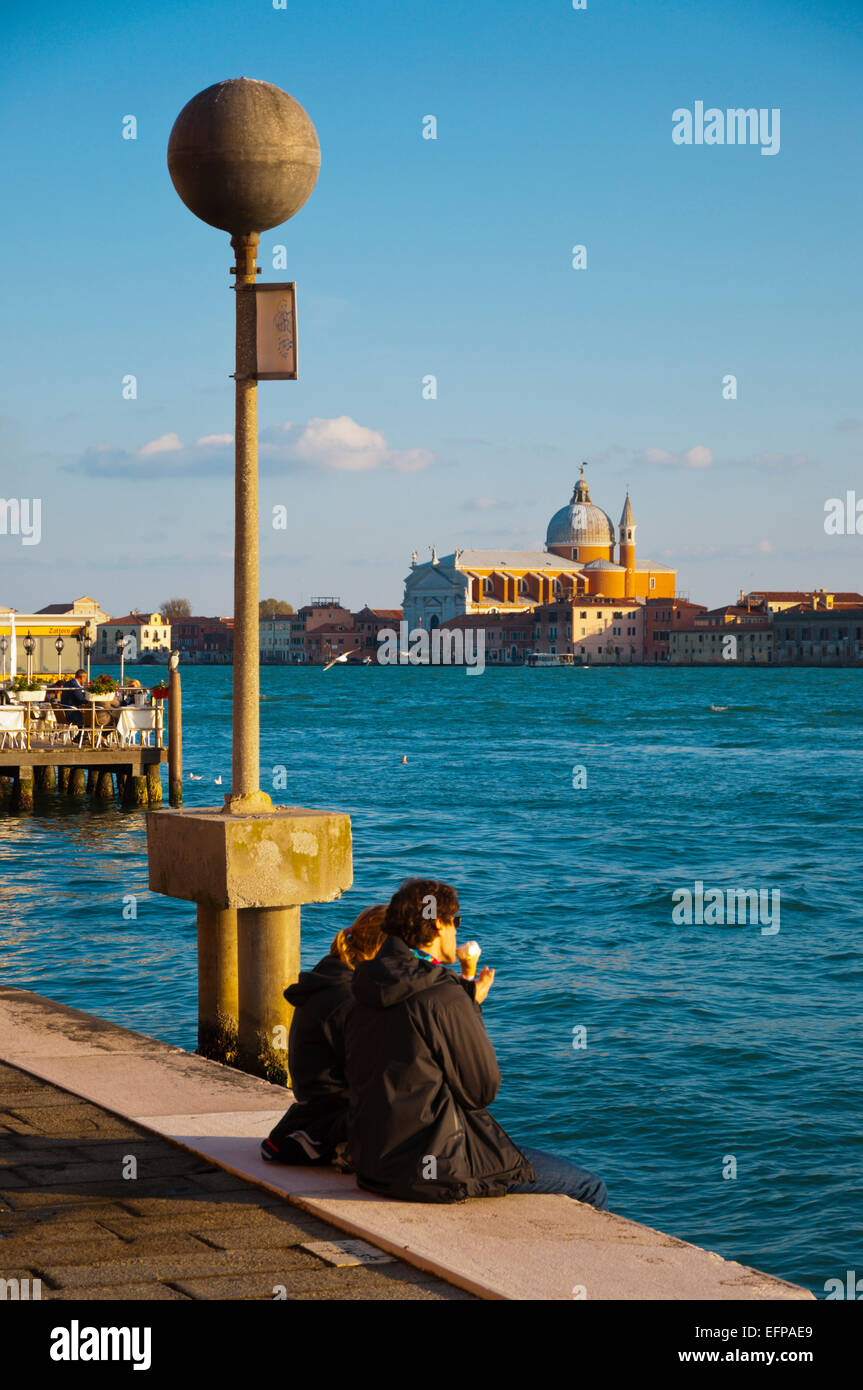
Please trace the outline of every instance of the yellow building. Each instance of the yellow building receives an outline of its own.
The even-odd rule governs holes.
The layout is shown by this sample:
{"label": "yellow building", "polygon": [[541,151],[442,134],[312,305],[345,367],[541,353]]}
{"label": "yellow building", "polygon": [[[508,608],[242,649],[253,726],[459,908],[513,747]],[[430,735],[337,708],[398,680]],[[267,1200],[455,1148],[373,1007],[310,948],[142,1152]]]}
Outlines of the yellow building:
{"label": "yellow building", "polygon": [[416,550],[406,579],[402,607],[408,627],[430,629],[460,617],[482,613],[515,614],[555,601],[589,596],[608,600],[674,598],[677,571],[665,565],[636,558],[636,526],[628,493],[621,517],[617,544],[612,519],[592,502],[583,467],[569,504],[556,512],[548,525],[545,550],[461,549],[440,558],[433,547],[431,561],[420,565]]}
{"label": "yellow building", "polygon": [[117,636],[133,639],[129,651],[132,661],[147,651],[166,657],[170,655],[171,627],[159,613],[132,613],[99,625],[97,643],[93,650],[93,662],[101,662],[117,660]]}
{"label": "yellow building", "polygon": [[636,525],[628,492],[618,527],[618,557],[615,561],[615,527],[610,517],[592,502],[583,466],[568,505],[556,512],[549,523],[545,546],[549,553],[576,562],[581,568],[589,594],[609,598],[673,598],[676,590],[676,570],[661,563],[636,559]]}
{"label": "yellow building", "polygon": [[34,674],[70,673],[86,664],[85,638],[95,641],[98,623],[108,616],[95,601],[87,595],[69,602],[51,604],[35,613],[26,613],[0,608],[0,678],[26,673],[28,666],[26,647],[29,638],[34,643],[29,666]]}

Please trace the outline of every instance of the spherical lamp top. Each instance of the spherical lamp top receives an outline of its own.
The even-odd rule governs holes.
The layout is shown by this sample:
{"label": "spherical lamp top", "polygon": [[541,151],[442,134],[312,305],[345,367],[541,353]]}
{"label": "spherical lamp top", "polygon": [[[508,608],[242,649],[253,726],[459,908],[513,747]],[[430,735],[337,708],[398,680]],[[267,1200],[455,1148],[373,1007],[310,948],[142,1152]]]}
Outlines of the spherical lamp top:
{"label": "spherical lamp top", "polygon": [[279,87],[261,81],[242,78],[220,82],[200,92],[187,103],[174,123],[168,146],[168,169],[176,190],[185,205],[204,222],[236,235],[265,231],[291,218],[305,203],[316,183],[320,166],[320,149],[314,125],[301,105]]}

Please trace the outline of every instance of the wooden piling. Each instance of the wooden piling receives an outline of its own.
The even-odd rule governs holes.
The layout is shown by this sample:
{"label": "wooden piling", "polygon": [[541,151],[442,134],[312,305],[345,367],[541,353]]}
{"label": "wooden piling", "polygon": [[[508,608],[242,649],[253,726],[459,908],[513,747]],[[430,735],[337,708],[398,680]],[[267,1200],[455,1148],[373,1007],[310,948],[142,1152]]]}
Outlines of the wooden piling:
{"label": "wooden piling", "polygon": [[70,766],[61,766],[57,768],[57,782],[58,790],[64,793],[68,791],[70,775],[72,770]]}
{"label": "wooden piling", "polygon": [[100,800],[113,800],[114,794],[114,786],[113,775],[110,770],[100,769],[96,775],[95,785],[94,789],[96,798]]}
{"label": "wooden piling", "polygon": [[42,775],[40,784],[43,791],[55,791],[57,784],[56,770],[53,765],[48,764],[40,769]]}
{"label": "wooden piling", "polygon": [[18,768],[14,783],[10,810],[16,814],[30,814],[33,810],[34,782],[33,777],[33,768],[29,766],[23,766]]}
{"label": "wooden piling", "polygon": [[86,795],[87,787],[87,775],[85,767],[71,767],[68,783],[68,795],[77,797]]}
{"label": "wooden piling", "polygon": [[172,668],[169,675],[168,719],[169,727],[169,761],[168,765],[169,803],[172,807],[182,806],[183,794],[182,750],[182,703],[180,674],[178,669]]}
{"label": "wooden piling", "polygon": [[139,807],[148,805],[148,786],[146,776],[138,776],[131,773],[126,777],[124,785],[123,804],[128,807]]}
{"label": "wooden piling", "polygon": [[146,770],[147,798],[150,807],[161,805],[163,799],[160,764],[149,764]]}

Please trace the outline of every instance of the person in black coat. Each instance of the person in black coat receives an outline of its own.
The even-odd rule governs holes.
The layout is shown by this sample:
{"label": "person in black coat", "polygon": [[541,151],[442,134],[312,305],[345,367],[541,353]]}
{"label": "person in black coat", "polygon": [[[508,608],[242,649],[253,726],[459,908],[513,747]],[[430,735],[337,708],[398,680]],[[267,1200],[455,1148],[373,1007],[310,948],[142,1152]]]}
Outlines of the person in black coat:
{"label": "person in black coat", "polygon": [[297,982],[283,992],[295,1009],[288,1038],[288,1065],[295,1102],[260,1147],[263,1159],[301,1165],[329,1165],[345,1142],[348,1100],[345,1073],[345,1023],[354,1003],[351,985],[355,965],[374,956],[384,940],[383,925],[386,907],[379,905],[363,910],[351,927],[337,933],[329,953],[310,971],[301,973]]}
{"label": "person in black coat", "polygon": [[459,907],[455,888],[435,880],[412,879],[403,884],[389,904],[384,925],[388,936],[376,958],[357,967],[352,983],[356,1006],[347,1018],[346,1070],[350,1099],[348,1144],[358,1184],[366,1190],[405,1200],[443,1203],[512,1193],[561,1193],[605,1209],[607,1194],[603,1181],[565,1160],[538,1150],[518,1148],[487,1110],[498,1092],[501,1079],[494,1050],[483,1024],[480,1006],[494,981],[494,970],[484,969],[475,982],[460,981],[445,965],[456,962]]}
{"label": "person in black coat", "polygon": [[79,727],[83,727],[84,709],[87,703],[83,683],[86,679],[86,673],[85,669],[79,669],[71,680],[62,686],[60,698],[60,705],[66,712],[67,723]]}

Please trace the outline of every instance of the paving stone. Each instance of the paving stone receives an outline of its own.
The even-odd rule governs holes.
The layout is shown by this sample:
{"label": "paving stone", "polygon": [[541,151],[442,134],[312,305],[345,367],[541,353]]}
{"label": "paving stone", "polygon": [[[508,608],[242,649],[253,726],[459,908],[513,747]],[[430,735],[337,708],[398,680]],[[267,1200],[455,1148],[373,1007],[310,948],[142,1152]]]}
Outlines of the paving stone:
{"label": "paving stone", "polygon": [[[120,1199],[128,1194],[130,1183],[121,1181],[111,1183],[78,1184],[75,1193],[56,1191],[51,1187],[10,1190],[5,1196],[6,1203],[17,1211],[42,1207],[84,1206],[100,1204],[107,1197]],[[172,1179],[168,1195],[185,1195],[194,1189],[190,1181]],[[135,1185],[143,1196],[158,1194],[159,1180],[140,1182]]]}
{"label": "paving stone", "polygon": [[[125,1177],[123,1170],[126,1165],[121,1157],[105,1161],[97,1160],[81,1163],[28,1163],[20,1160],[13,1170],[22,1174],[36,1185],[65,1185],[124,1181],[130,1185],[165,1176],[172,1177],[182,1176],[196,1179],[207,1174],[207,1165],[202,1159],[179,1153],[136,1155],[130,1146],[127,1157],[136,1157],[137,1177]],[[5,1170],[0,1175],[0,1188],[5,1180]]]}
{"label": "paving stone", "polygon": [[393,1272],[386,1277],[379,1270],[368,1267],[331,1268],[312,1275],[304,1274],[300,1276],[287,1272],[284,1278],[273,1278],[272,1283],[262,1277],[242,1275],[230,1280],[216,1279],[175,1279],[173,1284],[195,1300],[221,1300],[228,1299],[285,1301],[274,1296],[274,1288],[284,1285],[287,1301],[303,1300],[307,1301],[400,1300],[423,1301],[477,1301],[468,1293],[401,1264],[387,1267]]}
{"label": "paving stone", "polygon": [[125,1261],[115,1261],[100,1267],[89,1265],[70,1265],[51,1270],[51,1280],[59,1288],[128,1282],[169,1281],[176,1284],[181,1279],[220,1275],[232,1277],[259,1271],[271,1274],[292,1269],[321,1269],[321,1260],[300,1250],[280,1250],[260,1252],[208,1251],[202,1249],[200,1254],[156,1255]]}
{"label": "paving stone", "polygon": [[325,1240],[335,1238],[331,1229],[319,1223],[304,1230],[290,1223],[273,1227],[257,1224],[250,1228],[243,1226],[212,1228],[200,1227],[194,1232],[198,1238],[215,1249],[237,1251],[288,1248],[318,1238]]}
{"label": "paving stone", "polygon": [[55,1107],[66,1106],[80,1106],[80,1098],[66,1092],[56,1091],[46,1094],[35,1087],[31,1090],[14,1093],[0,1092],[0,1105],[4,1111],[17,1111],[29,1109],[47,1110]]}
{"label": "paving stone", "polygon": [[128,1248],[128,1242],[109,1229],[95,1221],[70,1222],[66,1221],[34,1221],[25,1219],[14,1226],[9,1223],[8,1218],[0,1217],[0,1234],[4,1242],[0,1250],[8,1248],[7,1244],[25,1238],[34,1250],[55,1246],[102,1241],[108,1246],[116,1245],[118,1249]]}
{"label": "paving stone", "polygon": [[209,1172],[195,1177],[194,1181],[202,1190],[228,1193],[238,1191],[244,1186],[241,1180],[222,1170],[216,1169]]}
{"label": "paving stone", "polygon": [[27,1234],[9,1240],[10,1255],[30,1259],[51,1282],[59,1285],[62,1281],[57,1277],[57,1272],[65,1268],[76,1268],[87,1265],[109,1271],[118,1265],[151,1258],[191,1256],[212,1253],[212,1247],[189,1234],[168,1232],[156,1238],[149,1232],[134,1242],[125,1242],[105,1232],[103,1240],[79,1241],[68,1243],[42,1241],[35,1244]]}
{"label": "paving stone", "polygon": [[137,1137],[138,1132],[130,1124],[78,1099],[76,1104],[46,1108],[41,1111],[34,1107],[28,1108],[17,1115],[14,1110],[0,1106],[3,1112],[3,1124],[15,1129],[20,1124],[22,1133],[31,1133],[35,1130],[47,1134],[62,1134],[79,1140],[102,1135],[107,1138]]}
{"label": "paving stone", "polygon": [[242,1209],[290,1211],[293,1220],[296,1211],[285,1200],[274,1194],[248,1186],[231,1195],[229,1199],[217,1203],[209,1198],[199,1188],[194,1198],[166,1197],[162,1199],[136,1196],[122,1203],[128,1212],[140,1217],[170,1218],[188,1216],[200,1219],[220,1217],[226,1222],[243,1222],[255,1219],[253,1215]]}
{"label": "paving stone", "polygon": [[188,1301],[191,1296],[168,1284],[153,1281],[132,1284],[80,1286],[70,1289],[49,1290],[43,1293],[43,1301],[132,1301],[136,1302],[157,1301]]}
{"label": "paving stone", "polygon": [[236,1236],[238,1243],[236,1247],[226,1244],[224,1248],[242,1248],[248,1237],[248,1244],[253,1247],[258,1239],[263,1246],[298,1244],[323,1232],[331,1234],[331,1229],[317,1218],[282,1203],[282,1209],[259,1209],[253,1206],[230,1202],[206,1213],[191,1212],[187,1214],[175,1213],[164,1216],[127,1216],[107,1218],[105,1224],[118,1236],[126,1240],[137,1238],[143,1230],[155,1232],[184,1231],[209,1240],[212,1232],[228,1240]]}
{"label": "paving stone", "polygon": [[[273,1288],[285,1285],[290,1299],[463,1299],[470,1296],[399,1261],[386,1266],[388,1277],[382,1281],[376,1267],[333,1269],[300,1245],[341,1239],[341,1232],[284,1200],[94,1106],[0,1063],[0,1276],[42,1281],[42,1299],[107,1301],[273,1299]],[[138,1158],[138,1178],[122,1179],[123,1160],[130,1154]]]}

